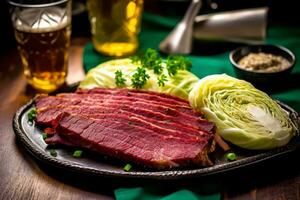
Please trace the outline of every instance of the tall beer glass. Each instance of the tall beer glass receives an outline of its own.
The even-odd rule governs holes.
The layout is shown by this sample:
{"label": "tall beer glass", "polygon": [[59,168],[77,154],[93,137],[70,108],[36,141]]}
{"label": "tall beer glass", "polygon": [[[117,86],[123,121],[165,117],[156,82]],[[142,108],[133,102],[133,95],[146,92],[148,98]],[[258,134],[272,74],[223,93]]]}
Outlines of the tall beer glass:
{"label": "tall beer glass", "polygon": [[143,5],[143,0],[87,0],[87,5],[91,27],[92,38],[95,49],[99,52],[105,55],[114,56],[122,56],[129,55],[135,52],[138,46],[138,40],[137,36],[140,30],[141,16]]}
{"label": "tall beer glass", "polygon": [[38,1],[28,0],[9,0],[11,17],[15,32],[15,36],[18,46],[18,48],[24,69],[24,73],[29,84],[39,91],[46,92],[50,92],[55,90],[65,83],[68,67],[68,49],[70,44],[71,24],[71,0],[42,0]]}

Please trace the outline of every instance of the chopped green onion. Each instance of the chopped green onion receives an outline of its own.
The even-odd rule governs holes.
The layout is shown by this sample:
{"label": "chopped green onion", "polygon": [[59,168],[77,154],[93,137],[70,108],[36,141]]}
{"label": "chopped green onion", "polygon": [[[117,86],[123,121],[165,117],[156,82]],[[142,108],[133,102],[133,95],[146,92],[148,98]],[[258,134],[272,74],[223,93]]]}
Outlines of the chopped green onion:
{"label": "chopped green onion", "polygon": [[57,153],[55,149],[50,149],[49,152],[51,156],[56,157],[57,155]]}
{"label": "chopped green onion", "polygon": [[49,136],[45,133],[43,133],[42,136],[43,140],[47,139],[48,137]]}
{"label": "chopped green onion", "polygon": [[79,158],[80,157],[81,157],[83,152],[81,151],[83,150],[76,150],[75,152],[74,150],[73,157]]}
{"label": "chopped green onion", "polygon": [[131,170],[130,169],[132,168],[132,165],[128,164],[126,164],[123,169],[123,170],[127,172]]}
{"label": "chopped green onion", "polygon": [[37,108],[32,108],[34,109],[31,109],[27,116],[28,116],[28,120],[29,122],[33,122],[36,117],[37,112],[36,109]]}
{"label": "chopped green onion", "polygon": [[229,161],[233,161],[236,160],[236,154],[234,153],[228,153],[226,156],[226,157]]}

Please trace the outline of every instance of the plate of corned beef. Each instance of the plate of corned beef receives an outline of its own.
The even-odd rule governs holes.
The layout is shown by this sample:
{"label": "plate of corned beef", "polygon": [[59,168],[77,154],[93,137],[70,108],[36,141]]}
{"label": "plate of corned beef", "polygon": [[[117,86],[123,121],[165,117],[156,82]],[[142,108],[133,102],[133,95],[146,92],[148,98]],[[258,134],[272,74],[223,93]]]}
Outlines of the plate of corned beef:
{"label": "plate of corned beef", "polygon": [[[41,95],[36,97],[18,110],[14,116],[13,127],[17,137],[30,153],[40,160],[55,167],[103,176],[169,179],[210,175],[246,166],[278,156],[295,150],[299,143],[299,137],[295,138],[287,146],[268,151],[247,151],[233,146],[233,150],[237,155],[237,161],[228,161],[223,150],[216,146],[215,137],[216,126],[203,118],[202,114],[192,109],[187,101],[167,94],[139,90],[95,88],[93,89],[79,89],[74,92],[62,93],[53,96]],[[284,104],[279,104],[289,113],[292,120],[298,120],[298,114],[292,109]]]}

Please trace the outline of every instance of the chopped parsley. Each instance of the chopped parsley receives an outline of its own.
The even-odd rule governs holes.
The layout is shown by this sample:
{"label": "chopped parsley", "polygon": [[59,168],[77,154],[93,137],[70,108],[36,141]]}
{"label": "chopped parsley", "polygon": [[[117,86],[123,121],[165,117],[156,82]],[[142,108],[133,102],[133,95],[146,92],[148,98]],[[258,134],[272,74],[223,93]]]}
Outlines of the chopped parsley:
{"label": "chopped parsley", "polygon": [[133,88],[137,89],[141,89],[145,85],[147,81],[150,77],[146,72],[145,68],[141,67],[138,67],[136,71],[133,75],[131,79],[132,85]]}
{"label": "chopped parsley", "polygon": [[43,140],[47,139],[48,137],[49,136],[45,133],[43,133],[42,136]]}
{"label": "chopped parsley", "polygon": [[36,114],[37,114],[36,108],[32,108],[34,109],[31,109],[27,116],[28,117],[28,121],[32,123],[36,118]]}
{"label": "chopped parsley", "polygon": [[49,152],[51,156],[56,157],[57,155],[57,153],[55,149],[49,149]]}
{"label": "chopped parsley", "polygon": [[127,172],[131,170],[130,169],[132,168],[132,165],[128,164],[126,164],[123,169],[123,170]]}
{"label": "chopped parsley", "polygon": [[75,152],[74,150],[73,157],[77,158],[81,157],[83,152],[81,151],[83,150],[76,150]]}
{"label": "chopped parsley", "polygon": [[119,70],[118,69],[115,73],[115,82],[118,87],[124,86],[126,81],[127,80],[123,77],[123,73]]}

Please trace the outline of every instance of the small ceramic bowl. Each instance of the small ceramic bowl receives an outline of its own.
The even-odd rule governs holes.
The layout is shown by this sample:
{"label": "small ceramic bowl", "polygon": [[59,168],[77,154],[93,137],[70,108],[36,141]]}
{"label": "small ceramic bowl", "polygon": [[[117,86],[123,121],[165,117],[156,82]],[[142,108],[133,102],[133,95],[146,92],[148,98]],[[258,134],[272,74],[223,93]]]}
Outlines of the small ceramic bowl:
{"label": "small ceramic bowl", "polygon": [[[276,45],[249,45],[251,46],[246,46],[238,48],[232,51],[229,56],[231,64],[232,64],[235,70],[236,75],[240,78],[259,86],[263,85],[266,86],[271,83],[278,83],[285,84],[281,81],[287,80],[294,66],[296,61],[295,56],[291,51],[284,47]],[[249,71],[242,67],[238,64],[239,60],[250,53],[261,53],[259,52],[270,54],[277,56],[281,56],[289,61],[290,65],[286,68],[281,71],[275,72],[267,72]]]}

